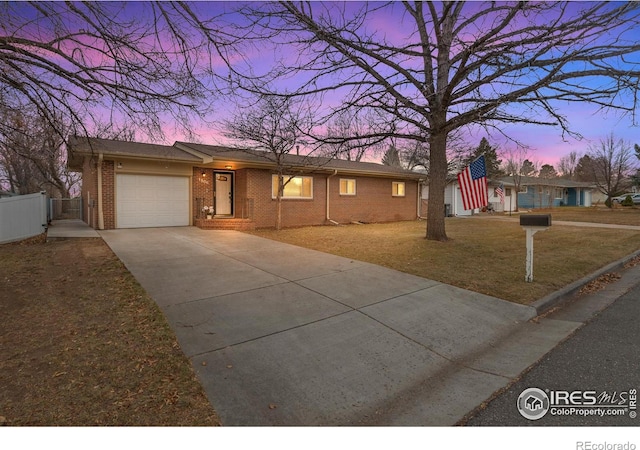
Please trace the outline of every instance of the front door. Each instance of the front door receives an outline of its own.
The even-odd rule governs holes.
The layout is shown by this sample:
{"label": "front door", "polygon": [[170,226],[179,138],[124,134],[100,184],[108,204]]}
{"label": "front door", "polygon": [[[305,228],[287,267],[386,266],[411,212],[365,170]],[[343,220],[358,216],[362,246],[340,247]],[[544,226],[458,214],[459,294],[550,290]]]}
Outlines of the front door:
{"label": "front door", "polygon": [[232,206],[233,202],[232,185],[233,187],[232,173],[215,173],[215,214],[218,216],[223,215],[232,215],[233,213]]}

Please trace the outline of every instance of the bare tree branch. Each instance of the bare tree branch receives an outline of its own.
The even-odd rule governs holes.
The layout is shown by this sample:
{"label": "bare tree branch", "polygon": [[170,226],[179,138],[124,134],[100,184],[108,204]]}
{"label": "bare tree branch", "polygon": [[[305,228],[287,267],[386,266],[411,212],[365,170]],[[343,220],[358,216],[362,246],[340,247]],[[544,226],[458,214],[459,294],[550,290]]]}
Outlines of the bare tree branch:
{"label": "bare tree branch", "polygon": [[[572,133],[570,118],[558,113],[557,104],[569,102],[586,102],[634,115],[638,99],[640,72],[638,61],[640,46],[637,36],[640,17],[638,3],[526,2],[419,2],[356,4],[281,1],[277,3],[245,5],[242,10],[250,22],[251,32],[279,43],[283,49],[295,49],[296,59],[284,58],[273,73],[274,77],[303,80],[294,91],[299,95],[321,95],[332,93],[340,96],[342,105],[332,111],[356,108],[373,109],[388,119],[388,128],[376,130],[369,136],[397,137],[428,143],[430,151],[430,204],[427,221],[428,239],[446,240],[444,225],[444,189],[446,182],[448,137],[451,133],[473,125],[497,127],[505,123],[520,123],[560,127],[563,133]],[[260,88],[255,85],[247,85],[248,89]],[[373,24],[385,23],[381,29]]]}
{"label": "bare tree branch", "polygon": [[[220,28],[214,32],[213,24],[220,15],[208,12],[209,19],[195,21],[191,7],[186,3],[54,2],[5,2],[0,5],[0,90],[3,107],[18,110],[25,104],[34,105],[42,116],[55,126],[57,114],[63,114],[65,121],[84,127],[101,120],[99,110],[109,111],[123,123],[135,124],[144,129],[152,140],[163,137],[163,124],[169,121],[188,134],[190,120],[196,117],[205,117],[214,102],[203,102],[226,77],[222,69],[214,70],[213,60],[217,61],[234,41]],[[218,53],[209,53],[214,42],[218,47]],[[208,9],[217,10],[218,6],[213,5]]]}

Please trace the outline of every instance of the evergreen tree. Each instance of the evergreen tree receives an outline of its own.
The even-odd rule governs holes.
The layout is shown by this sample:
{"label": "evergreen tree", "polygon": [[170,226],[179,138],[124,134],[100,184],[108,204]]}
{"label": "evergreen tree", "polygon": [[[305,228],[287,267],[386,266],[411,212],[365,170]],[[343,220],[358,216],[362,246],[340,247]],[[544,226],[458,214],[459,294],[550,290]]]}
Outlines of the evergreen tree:
{"label": "evergreen tree", "polygon": [[555,178],[559,177],[553,165],[545,164],[541,167],[539,174],[539,177],[547,179]]}
{"label": "evergreen tree", "polygon": [[592,158],[588,155],[585,155],[580,158],[576,167],[575,173],[575,177],[577,181],[586,182],[591,182],[595,181],[595,177]]}
{"label": "evergreen tree", "polygon": [[487,174],[488,179],[496,179],[505,176],[505,172],[501,168],[502,160],[498,158],[497,147],[491,146],[488,140],[483,137],[480,142],[477,148],[471,153],[467,159],[466,164],[467,165],[482,155],[484,154]]}
{"label": "evergreen tree", "polygon": [[523,162],[520,172],[522,176],[532,177],[536,175],[537,171],[534,164],[529,160],[526,158]]}
{"label": "evergreen tree", "polygon": [[[638,168],[634,176],[632,176],[632,181],[634,186],[640,187],[640,168]],[[638,144],[634,144],[634,148],[636,157],[640,160],[640,147]]]}
{"label": "evergreen tree", "polygon": [[395,146],[390,146],[388,150],[385,153],[382,159],[382,162],[384,165],[396,167],[402,167],[400,160],[398,151]]}

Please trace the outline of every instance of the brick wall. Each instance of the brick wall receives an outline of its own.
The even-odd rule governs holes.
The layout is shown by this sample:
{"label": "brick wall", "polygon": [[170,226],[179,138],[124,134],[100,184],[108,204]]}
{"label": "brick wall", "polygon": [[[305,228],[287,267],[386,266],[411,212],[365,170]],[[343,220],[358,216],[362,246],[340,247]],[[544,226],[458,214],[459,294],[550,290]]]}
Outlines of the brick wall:
{"label": "brick wall", "polygon": [[235,172],[234,210],[236,218],[245,218],[252,219],[254,213],[253,208],[253,202],[247,198],[247,169],[240,169]]}
{"label": "brick wall", "polygon": [[[83,165],[81,193],[84,203],[85,222],[96,229],[99,227],[98,218],[99,205],[98,196],[98,167],[97,157],[86,157]],[[104,229],[115,229],[115,184],[114,161],[102,160],[102,203],[104,223]],[[93,206],[88,202],[92,200]]]}
{"label": "brick wall", "polygon": [[[412,220],[417,218],[417,196],[418,182],[409,180],[363,177],[342,176],[338,175],[330,179],[330,219],[340,223],[348,223],[355,221],[367,223]],[[356,196],[340,195],[340,178],[356,180]],[[393,197],[392,192],[392,181],[400,181],[405,183],[405,197]]]}
{"label": "brick wall", "polygon": [[[94,228],[98,228],[97,215],[98,207],[96,158],[85,157],[82,170],[82,179],[81,194],[83,201],[83,213],[84,221],[90,226]],[[93,207],[90,203],[89,200],[93,201]]]}
{"label": "brick wall", "polygon": [[[330,218],[340,223],[358,222],[383,222],[415,219],[417,214],[416,207],[418,186],[416,181],[366,177],[343,176],[339,175],[330,178]],[[235,180],[234,210],[236,218],[248,218],[253,220],[258,228],[275,227],[277,203],[272,197],[272,171],[260,169],[241,169],[234,172]],[[326,190],[327,174],[313,174],[313,195],[313,199],[282,199],[282,227],[290,227],[326,224]],[[193,171],[193,220],[204,218],[201,207],[213,205],[213,186],[214,170],[195,167]],[[102,164],[102,185],[104,221],[105,229],[115,229],[115,179],[114,162],[105,160]],[[97,229],[97,176],[96,161],[88,158],[84,162],[82,195],[86,202],[89,191],[96,204],[92,216],[86,219],[93,227]],[[356,179],[356,196],[345,196],[339,194],[340,178]],[[405,181],[405,197],[392,197],[392,181]],[[203,169],[206,177],[201,177]]]}
{"label": "brick wall", "polygon": [[[348,223],[353,221],[368,222],[384,222],[417,219],[417,191],[418,185],[416,181],[365,177],[342,177],[338,175],[330,179],[330,219],[342,223]],[[299,199],[282,199],[282,227],[290,227],[312,225],[321,225],[326,223],[326,182],[328,174],[313,174],[313,200]],[[246,196],[254,201],[254,220],[257,228],[275,227],[277,209],[276,200],[272,198],[272,171],[256,169],[246,169]],[[339,178],[356,179],[356,196],[339,196]],[[392,181],[405,181],[405,197],[392,197]]]}
{"label": "brick wall", "polygon": [[102,165],[102,202],[104,225],[104,230],[115,229],[115,178],[114,161],[103,160]]}
{"label": "brick wall", "polygon": [[[212,169],[206,169],[195,167],[193,170],[193,183],[192,187],[193,193],[192,198],[193,204],[192,208],[194,221],[200,218],[204,218],[205,214],[201,211],[203,206],[213,206],[214,204],[213,196],[214,192],[213,186],[214,174]],[[201,176],[203,171],[204,171],[205,177]]]}

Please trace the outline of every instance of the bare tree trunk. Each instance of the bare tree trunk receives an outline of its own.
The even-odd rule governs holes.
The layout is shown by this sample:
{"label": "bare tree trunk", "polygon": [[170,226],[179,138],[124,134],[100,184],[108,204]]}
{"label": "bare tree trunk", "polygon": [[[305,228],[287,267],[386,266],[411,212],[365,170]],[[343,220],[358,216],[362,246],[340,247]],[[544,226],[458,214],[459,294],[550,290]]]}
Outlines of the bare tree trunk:
{"label": "bare tree trunk", "polygon": [[446,147],[447,143],[447,138],[446,133],[440,133],[438,134],[432,134],[429,139],[430,149],[430,166],[429,199],[427,215],[427,221],[426,238],[430,240],[444,241],[448,240],[445,229],[445,216],[444,193],[446,185],[447,169]]}

